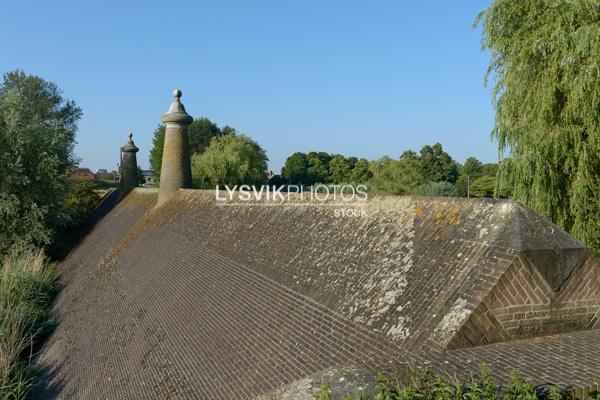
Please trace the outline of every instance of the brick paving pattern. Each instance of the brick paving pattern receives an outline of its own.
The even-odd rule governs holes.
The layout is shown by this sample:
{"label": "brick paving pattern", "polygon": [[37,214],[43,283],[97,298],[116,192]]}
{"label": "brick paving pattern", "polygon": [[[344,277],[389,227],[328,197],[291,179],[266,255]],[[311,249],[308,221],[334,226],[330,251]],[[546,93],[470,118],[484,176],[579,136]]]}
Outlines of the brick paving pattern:
{"label": "brick paving pattern", "polygon": [[[600,333],[597,329],[600,281],[598,264],[581,244],[515,202],[465,199],[379,198],[368,200],[366,218],[334,219],[331,207],[215,207],[213,192],[181,191],[161,207],[155,208],[156,190],[135,189],[104,218],[62,265],[64,287],[55,306],[60,324],[41,355],[48,368],[35,393],[37,398],[111,399],[160,398],[248,399],[330,367],[354,364],[400,368],[409,360],[441,370],[474,371],[485,361],[500,378],[514,367],[538,383],[588,389],[600,381]],[[547,264],[560,261],[560,268]],[[550,256],[541,250],[554,249]]]}

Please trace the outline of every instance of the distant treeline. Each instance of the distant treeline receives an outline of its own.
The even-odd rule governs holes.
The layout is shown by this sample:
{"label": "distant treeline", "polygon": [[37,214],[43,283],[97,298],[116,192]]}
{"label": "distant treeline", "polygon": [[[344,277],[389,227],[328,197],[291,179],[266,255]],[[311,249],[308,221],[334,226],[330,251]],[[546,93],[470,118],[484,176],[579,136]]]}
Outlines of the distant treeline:
{"label": "distant treeline", "polygon": [[321,183],[328,184],[340,184],[344,183],[367,184],[373,192],[385,194],[408,195],[413,194],[431,196],[465,196],[479,197],[508,196],[508,190],[496,186],[497,163],[483,163],[474,157],[469,157],[464,164],[458,163],[445,151],[440,143],[424,146],[418,154],[411,150],[405,151],[397,160],[386,156],[373,161],[362,158],[351,157],[323,152],[295,153],[288,157],[280,175],[273,176],[268,183],[276,185],[295,184],[312,185]]}

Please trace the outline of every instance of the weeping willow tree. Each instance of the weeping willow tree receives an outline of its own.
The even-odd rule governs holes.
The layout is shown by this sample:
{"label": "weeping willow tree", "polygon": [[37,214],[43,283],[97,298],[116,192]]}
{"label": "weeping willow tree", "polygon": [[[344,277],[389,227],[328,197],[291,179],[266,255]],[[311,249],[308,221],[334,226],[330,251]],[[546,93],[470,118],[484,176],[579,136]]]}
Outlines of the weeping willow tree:
{"label": "weeping willow tree", "polygon": [[493,84],[493,100],[496,111],[496,120],[492,136],[498,142],[501,156],[506,157],[499,170],[499,184],[510,185],[513,190],[513,197],[560,225],[585,242],[600,256],[600,0],[494,0],[488,9],[482,12],[477,21],[483,31],[482,47],[490,51],[491,57],[486,82]]}

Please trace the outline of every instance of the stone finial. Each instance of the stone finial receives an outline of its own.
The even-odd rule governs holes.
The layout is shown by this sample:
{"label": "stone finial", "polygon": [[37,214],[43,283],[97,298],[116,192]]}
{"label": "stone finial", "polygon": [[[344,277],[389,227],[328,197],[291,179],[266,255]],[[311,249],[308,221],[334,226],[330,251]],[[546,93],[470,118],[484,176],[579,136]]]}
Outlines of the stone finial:
{"label": "stone finial", "polygon": [[135,145],[132,139],[133,135],[134,134],[130,133],[128,135],[128,139],[127,143],[123,146],[121,147],[121,151],[124,152],[132,152],[137,153],[139,150],[139,148],[135,146]]}
{"label": "stone finial", "polygon": [[127,143],[121,147],[120,183],[121,196],[125,195],[139,184],[138,168],[136,154],[140,150],[135,145],[132,138],[133,134],[129,132]]}
{"label": "stone finial", "polygon": [[173,91],[173,95],[174,99],[169,108],[168,112],[161,117],[161,121],[166,123],[169,122],[192,123],[192,117],[188,115],[183,104],[181,103],[180,99],[182,95],[181,90],[177,89]]}
{"label": "stone finial", "polygon": [[187,128],[193,119],[186,111],[180,100],[182,92],[177,89],[173,93],[174,99],[169,108],[168,112],[161,117],[161,121],[165,124],[165,135],[160,176],[159,193],[157,205],[161,204],[165,201],[179,189],[191,187],[191,172],[190,157]]}

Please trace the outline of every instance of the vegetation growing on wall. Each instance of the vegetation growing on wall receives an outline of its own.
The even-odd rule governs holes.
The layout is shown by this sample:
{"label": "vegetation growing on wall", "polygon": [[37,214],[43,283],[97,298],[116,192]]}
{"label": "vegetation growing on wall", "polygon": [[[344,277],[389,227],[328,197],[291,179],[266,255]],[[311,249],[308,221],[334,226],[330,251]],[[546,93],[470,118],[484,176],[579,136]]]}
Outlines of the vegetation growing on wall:
{"label": "vegetation growing on wall", "polygon": [[[552,388],[542,393],[538,392],[534,386],[516,372],[512,372],[509,384],[504,387],[498,386],[490,375],[486,366],[482,366],[480,375],[464,381],[450,375],[438,375],[425,368],[413,370],[394,379],[387,378],[381,374],[375,395],[369,395],[362,393],[357,393],[353,395],[347,395],[337,400],[415,400],[420,399],[441,400],[558,400],[562,397],[557,390]],[[336,400],[329,389],[329,385],[325,384],[317,395],[315,400]]]}

